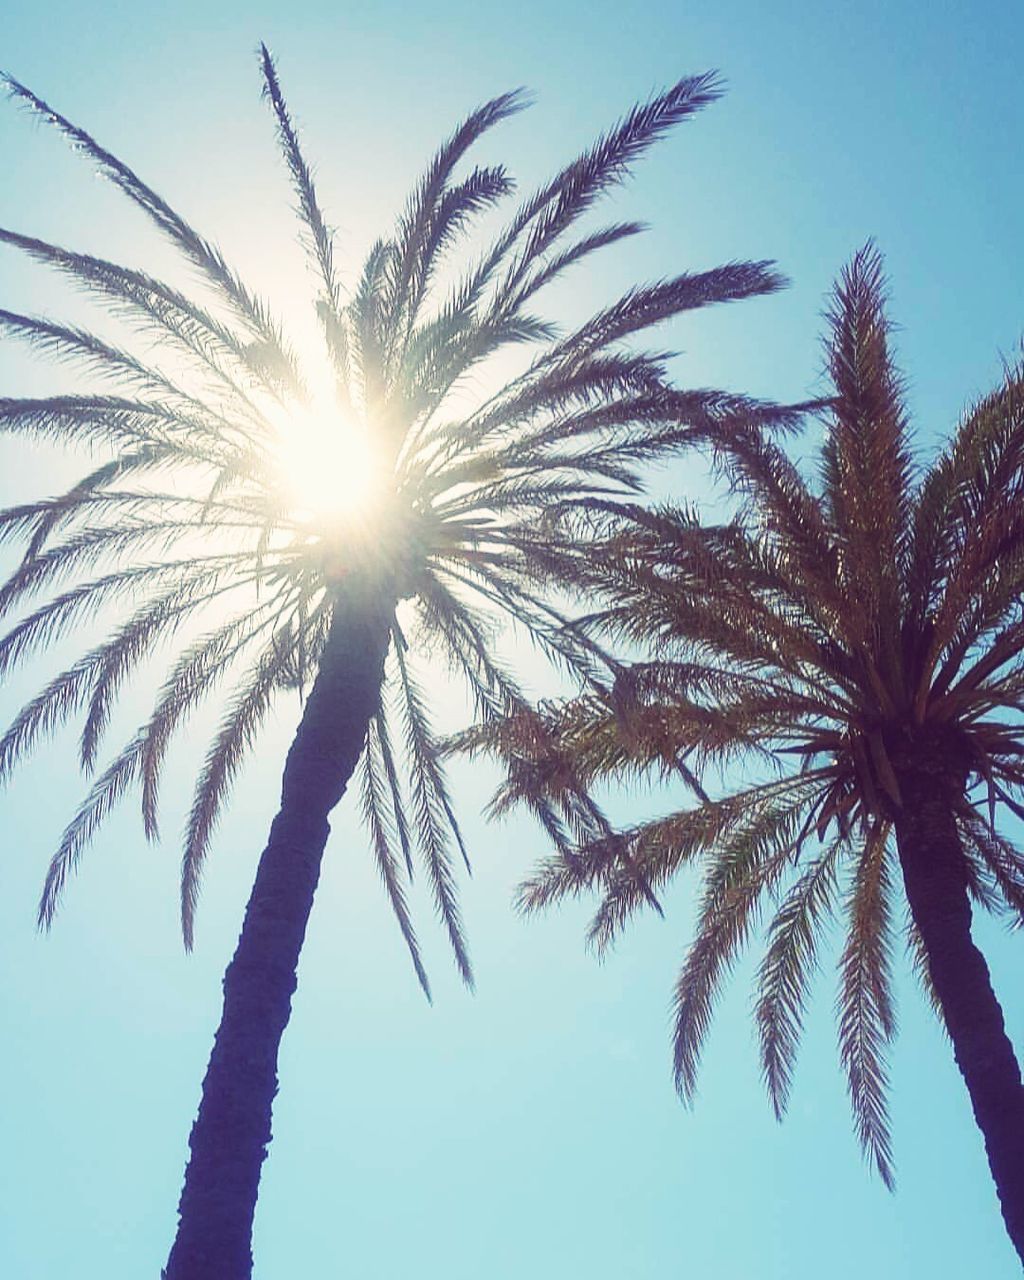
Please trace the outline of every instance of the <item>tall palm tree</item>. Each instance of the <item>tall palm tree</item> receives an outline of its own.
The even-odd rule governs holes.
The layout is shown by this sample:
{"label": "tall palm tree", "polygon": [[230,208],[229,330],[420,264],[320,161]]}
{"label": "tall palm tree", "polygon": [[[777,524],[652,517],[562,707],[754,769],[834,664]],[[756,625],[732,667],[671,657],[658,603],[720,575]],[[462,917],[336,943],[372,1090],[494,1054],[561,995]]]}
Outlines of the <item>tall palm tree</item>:
{"label": "tall palm tree", "polygon": [[[757,979],[756,1017],[764,1082],[780,1119],[786,1107],[810,978],[833,916],[844,917],[845,939],[839,960],[839,1047],[860,1142],[888,1185],[892,1180],[885,1057],[894,1032],[890,966],[903,886],[910,954],[950,1039],[984,1142],[1008,1233],[1024,1261],[1024,1090],[985,960],[971,937],[972,905],[1024,921],[1024,856],[996,822],[1000,812],[1024,818],[1024,369],[1018,368],[967,413],[952,439],[925,470],[914,466],[900,379],[890,356],[881,260],[868,245],[843,273],[832,298],[826,356],[833,385],[815,483],[749,420],[725,415],[704,440],[740,501],[728,522],[703,526],[694,511],[674,507],[566,514],[562,523],[596,540],[586,555],[573,551],[580,588],[602,593],[608,606],[589,619],[589,630],[644,647],[648,660],[621,666],[616,679],[571,701],[466,732],[461,745],[498,754],[509,766],[495,808],[522,801],[563,810],[559,849],[523,887],[521,901],[530,910],[591,889],[603,894],[589,936],[599,949],[682,867],[698,862],[705,870],[696,933],[674,990],[674,1068],[679,1091],[692,1100],[699,1057],[720,986],[769,902],[773,904]],[[686,778],[697,799],[693,806],[616,832],[596,822],[581,803],[596,780],[653,774]],[[709,767],[721,770],[721,791],[711,796],[699,781]],[[757,764],[756,781],[738,782],[738,763]]]}
{"label": "tall palm tree", "polygon": [[[241,282],[224,257],[127,166],[16,80],[5,80],[11,95],[51,123],[158,226],[202,280],[202,297],[139,271],[2,229],[0,240],[63,274],[150,342],[145,355],[72,325],[0,311],[0,329],[96,377],[100,389],[36,399],[0,399],[0,429],[92,450],[89,468],[67,492],[0,512],[0,537],[24,542],[24,558],[0,590],[0,613],[17,619],[0,642],[0,673],[101,617],[107,634],[30,701],[0,740],[0,774],[4,779],[41,738],[82,712],[81,764],[93,770],[119,693],[167,645],[173,655],[149,717],[104,768],[64,834],[47,875],[38,918],[49,927],[70,874],[113,805],[137,787],[147,834],[155,837],[161,769],[172,737],[202,701],[233,681],[196,785],[182,862],[181,919],[189,948],[203,864],[230,786],[278,693],[299,689],[303,713],[284,766],[282,796],[224,983],[224,1005],[195,1123],[168,1277],[233,1279],[251,1274],[251,1226],[277,1082],[276,1064],[332,811],[357,768],[372,852],[420,982],[430,994],[406,900],[415,858],[419,857],[463,979],[473,982],[457,901],[455,853],[464,852],[417,668],[417,652],[436,654],[466,681],[483,720],[526,708],[517,680],[496,654],[496,630],[514,623],[577,679],[591,678],[601,658],[596,645],[565,627],[558,595],[543,580],[539,519],[551,502],[614,500],[636,488],[639,465],[687,438],[664,377],[665,356],[628,345],[649,326],[690,309],[776,290],[781,280],[766,263],[740,263],[635,288],[564,336],[531,309],[540,290],[593,253],[641,230],[628,221],[573,234],[580,220],[662,134],[718,96],[714,75],[690,77],[638,107],[519,206],[458,276],[449,255],[479,215],[509,196],[514,185],[502,166],[457,170],[472,143],[525,104],[521,91],[501,95],[472,113],[439,148],[390,233],[375,243],[350,291],[338,281],[335,248],[269,53],[261,49],[262,73],[315,277],[328,392],[310,390],[310,373],[264,302]],[[693,423],[721,415],[730,398],[699,391],[688,396]],[[496,382],[489,359],[520,348],[519,372]],[[313,491],[294,482],[300,446],[312,452]]]}

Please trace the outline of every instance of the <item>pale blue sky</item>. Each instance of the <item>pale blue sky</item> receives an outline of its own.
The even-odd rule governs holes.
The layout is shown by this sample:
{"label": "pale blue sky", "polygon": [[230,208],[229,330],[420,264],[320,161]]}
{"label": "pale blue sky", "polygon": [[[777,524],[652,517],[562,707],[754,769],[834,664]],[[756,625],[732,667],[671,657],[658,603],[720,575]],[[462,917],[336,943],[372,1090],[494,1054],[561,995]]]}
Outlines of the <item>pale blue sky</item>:
{"label": "pale blue sky", "polygon": [[[720,67],[730,94],[660,148],[616,201],[616,211],[648,220],[653,228],[551,301],[569,312],[611,297],[629,281],[741,257],[775,257],[795,283],[783,296],[692,318],[666,331],[679,381],[795,398],[820,387],[817,339],[824,293],[839,266],[870,235],[886,252],[910,401],[924,436],[947,429],[966,400],[987,388],[1024,331],[1019,150],[1024,107],[1019,71],[1024,11],[1006,3],[637,3],[396,4],[242,3],[6,4],[0,62],[123,156],[271,292],[295,293],[293,225],[252,50],[269,42],[350,263],[388,222],[429,150],[469,106],[517,83],[535,90],[537,105],[492,136],[481,153],[501,158],[528,186],[544,177],[637,98],[687,72]],[[437,993],[433,1009],[423,1004],[346,804],[339,810],[283,1054],[282,1085],[256,1229],[257,1278],[599,1279],[903,1280],[1016,1276],[965,1095],[943,1039],[911,983],[903,983],[893,1100],[899,1191],[893,1197],[861,1166],[833,1048],[833,973],[822,973],[787,1123],[777,1127],[760,1090],[745,965],[721,1008],[694,1113],[677,1103],[669,1074],[668,994],[690,926],[692,883],[675,888],[665,921],[643,920],[600,967],[582,948],[583,908],[524,923],[509,911],[510,889],[544,843],[525,822],[487,830],[478,816],[491,775],[460,767],[456,784],[477,867],[464,899],[480,986],[473,999],[457,988],[437,934],[423,921]],[[199,738],[174,757],[165,845],[147,849],[131,809],[114,820],[90,856],[50,939],[35,935],[32,912],[47,859],[80,789],[67,741],[40,756],[0,802],[1,1028],[0,1275],[18,1280],[155,1280],[171,1238],[187,1136],[218,1010],[219,984],[269,817],[295,707],[283,704],[238,790],[208,874],[195,955],[184,957],[177,934],[175,839]],[[0,224],[102,253],[164,266],[168,256],[120,200],[52,137],[8,107],[0,111]],[[54,282],[6,253],[0,259],[0,305],[83,315]],[[1013,1039],[1024,1045],[1018,941],[984,930]],[[55,474],[5,441],[0,456],[0,502],[48,488]],[[58,385],[46,367],[1,349],[0,395]],[[10,717],[33,686],[22,678],[1,691],[0,716]],[[697,474],[683,463],[658,483],[681,492]]]}

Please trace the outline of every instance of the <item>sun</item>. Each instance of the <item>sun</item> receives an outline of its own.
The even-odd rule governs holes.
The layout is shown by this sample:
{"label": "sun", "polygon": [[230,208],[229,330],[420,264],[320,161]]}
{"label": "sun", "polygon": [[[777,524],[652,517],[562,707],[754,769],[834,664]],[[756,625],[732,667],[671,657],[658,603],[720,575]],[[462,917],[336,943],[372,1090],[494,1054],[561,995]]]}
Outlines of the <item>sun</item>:
{"label": "sun", "polygon": [[368,521],[384,495],[384,479],[382,461],[365,426],[345,413],[329,400],[292,410],[277,423],[277,441],[275,462],[290,514],[299,522],[316,527]]}

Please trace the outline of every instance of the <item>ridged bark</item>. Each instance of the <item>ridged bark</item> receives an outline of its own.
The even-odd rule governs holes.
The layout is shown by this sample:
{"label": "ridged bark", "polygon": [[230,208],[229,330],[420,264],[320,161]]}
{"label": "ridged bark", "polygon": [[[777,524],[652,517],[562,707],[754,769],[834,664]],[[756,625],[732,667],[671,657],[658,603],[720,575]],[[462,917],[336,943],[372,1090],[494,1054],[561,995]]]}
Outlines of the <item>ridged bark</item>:
{"label": "ridged bark", "polygon": [[297,965],[329,832],[328,815],[343,794],[362,751],[369,722],[379,705],[393,606],[351,600],[354,593],[346,592],[347,606],[337,605],[319,669],[285,763],[281,803],[258,867],[236,951],[223,979],[223,1012],[202,1089],[200,1108],[189,1139],[191,1152],[179,1206],[179,1227],[164,1274],[167,1280],[248,1280],[252,1271],[251,1234],[261,1169],[271,1137],[271,1109],[277,1089],[277,1056],[297,982]]}
{"label": "ridged bark", "polygon": [[896,821],[897,842],[908,902],[926,951],[931,982],[940,1003],[958,1067],[966,1084],[977,1125],[982,1133],[1006,1228],[1020,1259],[1024,1264],[1024,1092],[1019,1064],[1005,1029],[1002,1012],[992,987],[987,963],[971,938],[971,910],[964,857],[956,827],[952,800],[963,788],[967,771],[948,767],[945,761],[925,758],[897,770],[903,805]]}

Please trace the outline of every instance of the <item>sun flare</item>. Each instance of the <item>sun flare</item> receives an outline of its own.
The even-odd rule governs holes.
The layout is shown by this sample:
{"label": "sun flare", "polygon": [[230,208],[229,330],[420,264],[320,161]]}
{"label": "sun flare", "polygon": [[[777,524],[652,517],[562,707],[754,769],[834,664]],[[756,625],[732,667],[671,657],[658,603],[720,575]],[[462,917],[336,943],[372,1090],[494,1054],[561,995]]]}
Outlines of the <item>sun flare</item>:
{"label": "sun flare", "polygon": [[366,519],[381,499],[383,491],[383,469],[368,432],[362,424],[350,419],[334,404],[324,403],[290,413],[279,425],[277,458],[286,499],[293,515],[302,522],[320,525]]}

